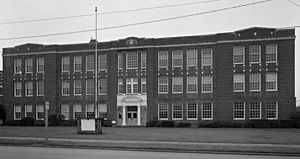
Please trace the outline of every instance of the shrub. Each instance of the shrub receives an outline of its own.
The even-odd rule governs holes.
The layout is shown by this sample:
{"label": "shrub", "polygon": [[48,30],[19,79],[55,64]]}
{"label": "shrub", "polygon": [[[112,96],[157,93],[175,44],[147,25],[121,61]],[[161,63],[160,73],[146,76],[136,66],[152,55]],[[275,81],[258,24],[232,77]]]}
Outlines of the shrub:
{"label": "shrub", "polygon": [[147,121],[146,126],[147,127],[158,127],[160,124],[161,123],[157,120],[149,120],[151,121]]}
{"label": "shrub", "polygon": [[9,120],[5,122],[5,125],[10,126],[20,126],[21,125],[21,121],[19,120]]}
{"label": "shrub", "polygon": [[5,117],[5,110],[3,106],[1,104],[0,106],[0,119],[3,119],[4,121]]}
{"label": "shrub", "polygon": [[174,121],[161,121],[160,123],[160,127],[174,127],[175,124]]}
{"label": "shrub", "polygon": [[177,124],[176,127],[191,127],[191,123],[185,123],[181,122]]}
{"label": "shrub", "polygon": [[112,127],[112,125],[113,125],[111,120],[103,120],[102,122],[102,126],[105,127]]}
{"label": "shrub", "polygon": [[35,121],[35,119],[31,117],[26,117],[22,119],[21,118],[20,124],[23,126],[33,126]]}
{"label": "shrub", "polygon": [[295,113],[291,115],[291,120],[293,120],[300,121],[300,112],[298,111],[299,112],[295,112]]}
{"label": "shrub", "polygon": [[270,121],[269,120],[265,120],[261,119],[263,120],[253,120],[249,121],[249,124],[250,128],[269,128],[270,126]]}
{"label": "shrub", "polygon": [[213,122],[208,122],[210,121],[206,122],[200,122],[198,125],[198,127],[211,128],[213,127]]}
{"label": "shrub", "polygon": [[77,120],[64,120],[59,124],[62,126],[77,126]]}
{"label": "shrub", "polygon": [[45,124],[46,123],[42,120],[35,120],[34,125],[35,126],[44,126]]}
{"label": "shrub", "polygon": [[58,126],[59,125],[59,121],[56,115],[49,115],[48,118],[48,125],[51,126]]}
{"label": "shrub", "polygon": [[292,120],[280,120],[280,127],[283,128],[295,128],[296,126],[296,121]]}

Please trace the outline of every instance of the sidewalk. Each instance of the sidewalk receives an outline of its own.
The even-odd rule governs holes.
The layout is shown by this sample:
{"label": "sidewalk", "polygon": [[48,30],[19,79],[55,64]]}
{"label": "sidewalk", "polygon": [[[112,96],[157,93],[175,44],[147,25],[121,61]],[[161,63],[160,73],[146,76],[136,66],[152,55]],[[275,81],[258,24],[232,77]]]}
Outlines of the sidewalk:
{"label": "sidewalk", "polygon": [[[296,155],[300,155],[300,145],[290,144],[257,144],[235,143],[215,143],[193,142],[184,142],[162,141],[140,141],[116,140],[82,139],[77,139],[55,138],[49,138],[48,142],[49,146],[60,147],[80,148],[107,149],[127,149],[136,150],[159,151],[164,151],[187,152],[203,152],[242,153],[258,153],[277,154]],[[35,146],[44,146],[45,138],[33,137],[0,137],[0,144],[18,145]]]}

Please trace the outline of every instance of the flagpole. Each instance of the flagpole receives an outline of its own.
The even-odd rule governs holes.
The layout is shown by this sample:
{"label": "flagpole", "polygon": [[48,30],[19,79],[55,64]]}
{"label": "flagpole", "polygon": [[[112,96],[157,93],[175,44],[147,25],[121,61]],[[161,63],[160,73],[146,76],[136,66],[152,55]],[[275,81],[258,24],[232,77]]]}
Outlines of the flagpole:
{"label": "flagpole", "polygon": [[97,47],[98,43],[97,38],[97,7],[95,7],[95,102],[94,106],[95,110],[95,118],[98,118],[98,106],[97,102],[98,98],[97,100],[98,96],[98,56]]}

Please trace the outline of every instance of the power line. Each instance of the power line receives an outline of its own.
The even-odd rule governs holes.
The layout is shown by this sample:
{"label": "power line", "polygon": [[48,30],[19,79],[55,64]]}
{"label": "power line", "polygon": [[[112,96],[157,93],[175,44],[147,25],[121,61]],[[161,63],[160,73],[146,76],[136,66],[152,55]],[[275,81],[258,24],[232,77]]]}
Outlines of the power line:
{"label": "power line", "polygon": [[[105,15],[121,13],[131,12],[135,12],[139,11],[148,10],[158,9],[176,7],[189,5],[200,4],[209,3],[214,2],[221,1],[223,0],[207,0],[205,1],[197,1],[193,2],[176,4],[172,5],[167,5],[152,7],[136,8],[138,9],[123,10],[107,12],[98,13],[98,15]],[[1,22],[0,25],[16,24],[21,23],[26,23],[43,21],[58,20],[66,19],[83,17],[94,16],[94,14],[85,14],[81,15],[67,16],[58,17],[44,18],[28,20],[18,21],[5,22]]]}
{"label": "power line", "polygon": [[291,0],[288,0],[289,2],[296,6],[300,8],[300,5],[295,2]]}
{"label": "power line", "polygon": [[[113,29],[126,27],[133,26],[148,24],[152,23],[156,23],[164,21],[180,19],[189,17],[201,15],[218,12],[228,10],[244,7],[258,4],[265,3],[270,1],[272,0],[265,0],[261,1],[239,5],[223,8],[209,11],[201,12],[180,16],[165,18],[154,20],[141,22],[133,23],[122,25],[112,26],[110,27],[98,28],[98,30],[108,30]],[[90,32],[94,31],[94,29],[88,29],[86,30],[75,31],[69,32],[57,33],[38,35],[26,36],[20,37],[4,38],[0,38],[1,41],[6,40],[24,39],[29,38],[43,37],[54,36],[64,35],[75,34],[79,33]]]}

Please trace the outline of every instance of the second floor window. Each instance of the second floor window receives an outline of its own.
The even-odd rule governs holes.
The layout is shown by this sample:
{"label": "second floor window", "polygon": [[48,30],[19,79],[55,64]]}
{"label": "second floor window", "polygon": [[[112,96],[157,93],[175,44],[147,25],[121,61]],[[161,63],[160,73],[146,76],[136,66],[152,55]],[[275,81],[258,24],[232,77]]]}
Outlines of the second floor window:
{"label": "second floor window", "polygon": [[94,95],[95,91],[95,80],[93,79],[87,79],[86,82],[86,95]]}
{"label": "second floor window", "polygon": [[74,56],[74,72],[81,72],[82,70],[82,57],[80,56]]}
{"label": "second floor window", "polygon": [[175,50],[173,51],[172,52],[172,67],[182,67],[183,63],[183,54],[182,50]]}
{"label": "second floor window", "polygon": [[158,68],[167,68],[168,66],[168,51],[159,51],[158,54]]}
{"label": "second floor window", "polygon": [[82,80],[74,80],[74,95],[82,95]]}
{"label": "second floor window", "polygon": [[20,82],[14,82],[14,96],[17,97],[21,97],[22,95],[22,83]]}
{"label": "second floor window", "polygon": [[107,55],[106,54],[102,54],[98,56],[98,66],[100,70],[106,70],[107,68]]}
{"label": "second floor window", "polygon": [[210,75],[205,75],[203,76],[202,77],[202,93],[212,93],[213,91],[213,77]]}
{"label": "second floor window", "polygon": [[123,69],[124,65],[123,67],[123,60],[124,62],[123,55],[124,54],[120,53],[118,55],[118,69]]}
{"label": "second floor window", "polygon": [[270,73],[266,73],[266,91],[277,91],[277,74],[275,71],[274,73],[268,72]]}
{"label": "second floor window", "polygon": [[190,67],[195,67],[199,64],[197,64],[198,58],[198,53],[196,49],[192,49],[194,50],[187,50],[186,54],[187,56],[186,55],[187,66]]}
{"label": "second floor window", "polygon": [[32,105],[25,105],[25,117],[33,117],[33,112]]}
{"label": "second floor window", "polygon": [[147,55],[145,51],[144,51],[142,52],[141,53],[141,68],[146,68],[147,66]]}
{"label": "second floor window", "polygon": [[17,74],[21,74],[22,72],[22,60],[20,59],[15,59],[14,62],[14,73]]}
{"label": "second floor window", "polygon": [[44,96],[44,81],[37,81],[37,96]]}
{"label": "second floor window", "polygon": [[31,58],[26,58],[25,61],[25,72],[28,73],[32,73],[33,71],[33,59]]}
{"label": "second floor window", "polygon": [[266,47],[266,63],[270,63],[277,62],[277,45],[275,44],[267,44]]}
{"label": "second floor window", "polygon": [[245,75],[243,74],[234,74],[233,77],[233,91],[236,92],[244,92],[245,90]]}
{"label": "second floor window", "polygon": [[245,47],[243,46],[234,46],[233,49],[233,64],[244,64],[245,62]]}
{"label": "second floor window", "polygon": [[201,60],[202,62],[202,66],[212,66],[213,62],[213,53],[212,49],[203,49],[201,50],[202,54],[202,60]]}
{"label": "second floor window", "polygon": [[127,78],[126,81],[126,93],[129,94],[134,94],[138,93],[138,78]]}
{"label": "second floor window", "polygon": [[124,89],[123,80],[124,79],[120,78],[118,80],[118,93],[120,94],[124,93]]}
{"label": "second floor window", "polygon": [[69,96],[70,94],[70,81],[66,80],[62,81],[62,95],[65,96]]}
{"label": "second floor window", "polygon": [[69,72],[70,70],[70,57],[66,56],[64,57],[62,57],[62,72]]}
{"label": "second floor window", "polygon": [[43,73],[44,71],[44,57],[38,57],[37,60],[37,73]]}
{"label": "second floor window", "polygon": [[172,92],[175,93],[183,93],[183,78],[181,77],[172,77]]}
{"label": "second floor window", "polygon": [[107,94],[107,79],[99,79],[98,82],[98,94]]}
{"label": "second floor window", "polygon": [[168,77],[159,77],[158,80],[158,93],[168,93]]}
{"label": "second floor window", "polygon": [[33,96],[33,82],[32,81],[29,81],[25,82],[25,96]]}
{"label": "second floor window", "polygon": [[198,80],[197,76],[188,76],[187,79],[187,93],[197,93],[197,92],[198,88],[197,90],[198,84]]}
{"label": "second floor window", "polygon": [[250,73],[249,76],[249,90],[252,91],[260,91],[261,89],[261,74],[259,73]]}
{"label": "second floor window", "polygon": [[147,78],[143,77],[141,79],[141,93],[144,94],[145,94],[147,90],[146,86],[147,87],[146,83],[146,79]]}
{"label": "second floor window", "polygon": [[86,58],[86,71],[94,71],[95,66],[95,62],[94,55],[87,55]]}
{"label": "second floor window", "polygon": [[261,61],[261,46],[259,45],[250,45],[249,48],[249,60],[250,64],[253,63],[260,63]]}
{"label": "second floor window", "polygon": [[129,52],[131,53],[127,53],[126,56],[126,68],[129,69],[137,69],[138,67],[138,56],[137,52]]}

